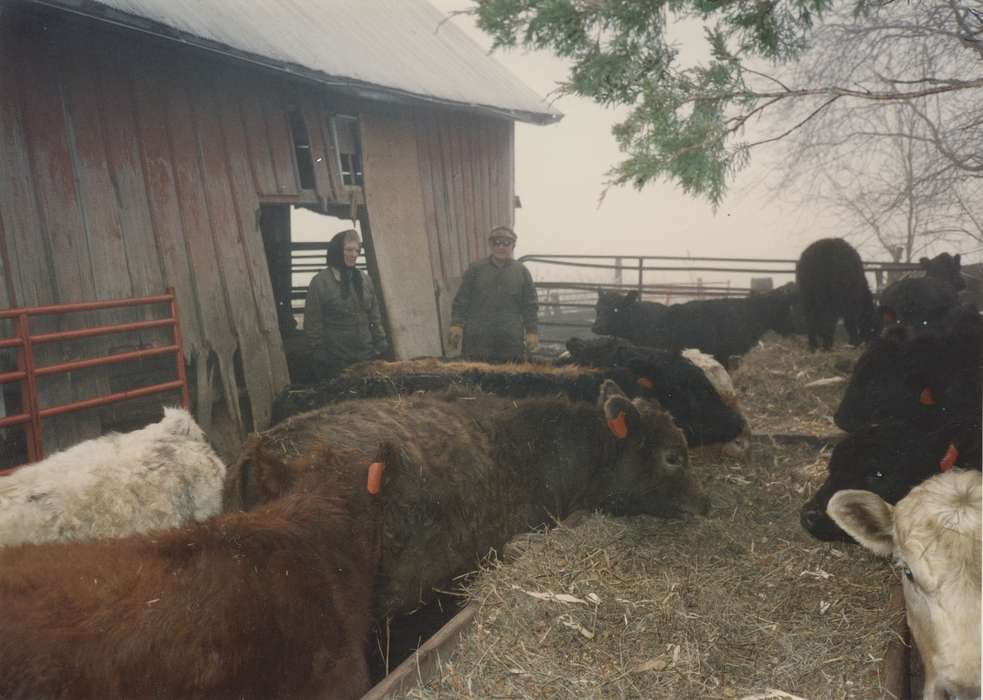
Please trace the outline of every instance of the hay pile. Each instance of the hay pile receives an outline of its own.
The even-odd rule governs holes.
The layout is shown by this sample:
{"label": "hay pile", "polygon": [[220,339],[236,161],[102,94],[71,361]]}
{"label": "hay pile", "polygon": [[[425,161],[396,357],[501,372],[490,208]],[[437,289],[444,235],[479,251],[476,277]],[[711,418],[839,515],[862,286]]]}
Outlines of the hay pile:
{"label": "hay pile", "polygon": [[[620,698],[725,699],[749,697],[791,697],[765,692],[773,688],[809,700],[887,697],[881,686],[881,661],[902,611],[886,613],[897,578],[888,564],[853,546],[815,542],[798,525],[798,509],[824,477],[827,449],[756,438],[749,461],[728,460],[712,447],[691,451],[691,469],[713,500],[713,511],[706,519],[687,521],[591,516],[574,528],[561,527],[514,541],[506,552],[507,563],[491,560],[467,586],[467,597],[479,608],[474,623],[435,678],[408,691],[409,698]],[[743,386],[754,382],[751,372],[774,368],[801,383],[824,375],[836,357],[796,352],[797,358],[748,357],[741,373]],[[760,424],[777,426],[776,433],[790,430],[776,396],[768,396],[774,407],[753,414]],[[788,354],[788,347],[774,347],[777,356]],[[752,400],[742,395],[744,409],[752,409]],[[758,400],[768,392],[762,387],[755,389]]]}
{"label": "hay pile", "polygon": [[831,419],[841,398],[854,363],[861,353],[860,349],[837,343],[831,352],[810,353],[805,338],[801,336],[781,337],[769,332],[764,336],[759,347],[746,355],[732,376],[741,404],[741,408],[755,434],[793,434],[817,436],[827,436],[839,432]]}

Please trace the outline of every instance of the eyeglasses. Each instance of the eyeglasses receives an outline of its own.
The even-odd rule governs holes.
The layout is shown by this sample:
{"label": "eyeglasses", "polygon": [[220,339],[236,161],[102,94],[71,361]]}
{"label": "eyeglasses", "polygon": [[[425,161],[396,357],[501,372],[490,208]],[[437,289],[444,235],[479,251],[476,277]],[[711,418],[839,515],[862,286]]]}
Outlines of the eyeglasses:
{"label": "eyeglasses", "polygon": [[512,239],[504,238],[492,238],[491,242],[493,246],[503,246],[510,247],[513,243]]}

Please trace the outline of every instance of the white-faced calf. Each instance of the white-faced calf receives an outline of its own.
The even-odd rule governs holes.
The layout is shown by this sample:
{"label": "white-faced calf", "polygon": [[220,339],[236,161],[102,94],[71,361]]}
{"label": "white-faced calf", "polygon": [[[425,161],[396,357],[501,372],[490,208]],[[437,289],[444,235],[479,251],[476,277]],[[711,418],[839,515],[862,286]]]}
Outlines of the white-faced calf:
{"label": "white-faced calf", "polygon": [[925,667],[924,700],[943,700],[947,693],[950,700],[972,700],[980,697],[981,523],[981,472],[953,470],[929,479],[915,488],[894,507],[868,491],[847,490],[837,493],[829,500],[828,513],[840,527],[865,547],[880,556],[893,556],[903,573],[903,586],[909,626]]}

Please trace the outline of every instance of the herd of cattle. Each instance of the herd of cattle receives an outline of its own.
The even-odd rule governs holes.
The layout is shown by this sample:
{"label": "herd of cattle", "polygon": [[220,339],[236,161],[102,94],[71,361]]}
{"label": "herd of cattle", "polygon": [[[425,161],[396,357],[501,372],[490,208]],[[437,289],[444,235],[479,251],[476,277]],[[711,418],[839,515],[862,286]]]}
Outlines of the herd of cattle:
{"label": "herd of cattle", "polygon": [[749,432],[723,364],[752,348],[765,330],[792,333],[799,298],[812,344],[829,347],[836,318],[843,315],[852,341],[867,341],[834,419],[849,434],[832,450],[827,481],[802,508],[802,526],[819,539],[849,539],[902,563],[910,623],[926,666],[926,698],[979,696],[981,381],[983,322],[975,307],[958,303],[959,256],[926,261],[926,276],[894,283],[876,309],[865,280],[840,239],[825,239],[803,252],[796,284],[741,300],[698,301],[668,307],[613,292],[599,293],[594,340],[572,339],[557,363],[505,365],[424,360],[356,365],[330,384],[288,388],[275,403],[275,426],[249,439],[236,462],[226,468],[186,410],[166,409],[163,421],[140,430],[86,442],[0,479],[0,698],[167,697],[193,698],[360,697],[370,686],[366,647],[375,622],[412,611],[515,535],[585,510],[670,517],[707,514],[711,503],[690,477],[688,447],[716,444],[735,456],[749,447]]}

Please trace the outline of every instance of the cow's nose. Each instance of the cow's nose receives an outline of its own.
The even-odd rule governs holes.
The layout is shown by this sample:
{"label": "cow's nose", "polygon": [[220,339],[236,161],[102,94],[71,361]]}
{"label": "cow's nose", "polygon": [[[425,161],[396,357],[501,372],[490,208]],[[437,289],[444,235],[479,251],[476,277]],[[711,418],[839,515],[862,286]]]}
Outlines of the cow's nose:
{"label": "cow's nose", "polygon": [[815,528],[823,513],[815,507],[807,505],[801,509],[800,520],[803,528],[810,532],[812,532]]}

